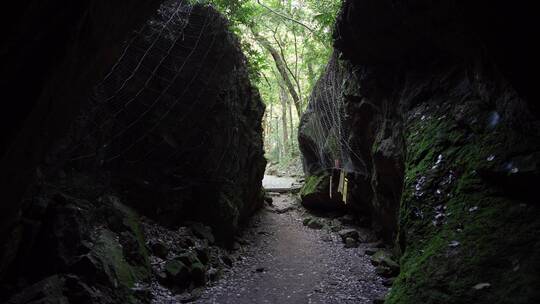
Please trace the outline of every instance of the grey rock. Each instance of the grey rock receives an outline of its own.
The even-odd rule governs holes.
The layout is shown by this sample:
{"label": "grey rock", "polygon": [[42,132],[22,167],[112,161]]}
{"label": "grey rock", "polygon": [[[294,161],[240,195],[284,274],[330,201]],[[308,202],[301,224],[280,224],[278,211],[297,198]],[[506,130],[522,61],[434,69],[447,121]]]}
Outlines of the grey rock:
{"label": "grey rock", "polygon": [[356,223],[356,219],[353,215],[349,214],[347,214],[343,216],[339,218],[338,217],[339,222],[340,222],[344,225],[352,225]]}
{"label": "grey rock", "polygon": [[196,286],[202,286],[206,284],[206,267],[201,263],[195,263],[191,265],[190,270],[190,276]]}
{"label": "grey rock", "polygon": [[164,269],[166,276],[167,281],[180,287],[184,288],[188,286],[190,282],[190,270],[185,264],[180,261],[176,260],[170,260],[165,263]]}
{"label": "grey rock", "polygon": [[317,229],[322,229],[324,225],[318,220],[316,219],[311,219],[307,225],[309,228],[319,230]]}
{"label": "grey rock", "polygon": [[345,248],[357,248],[359,245],[358,241],[352,238],[348,237],[345,240]]}
{"label": "grey rock", "polygon": [[169,248],[163,242],[159,241],[151,241],[149,245],[150,249],[154,255],[160,258],[165,259],[166,259],[169,252]]}
{"label": "grey rock", "polygon": [[347,238],[351,238],[355,240],[359,240],[359,236],[360,238],[358,231],[355,229],[343,229],[338,232],[339,235],[342,239],[345,244]]}
{"label": "grey rock", "polygon": [[202,239],[206,239],[211,244],[215,243],[215,239],[211,228],[200,223],[192,223],[190,226],[191,230],[193,231],[194,235]]}

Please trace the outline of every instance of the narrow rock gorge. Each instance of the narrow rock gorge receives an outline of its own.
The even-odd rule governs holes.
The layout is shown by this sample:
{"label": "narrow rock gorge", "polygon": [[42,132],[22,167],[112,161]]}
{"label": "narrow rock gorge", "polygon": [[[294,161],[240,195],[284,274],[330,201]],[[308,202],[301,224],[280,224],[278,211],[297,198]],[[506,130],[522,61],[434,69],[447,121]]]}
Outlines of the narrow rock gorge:
{"label": "narrow rock gorge", "polygon": [[[78,2],[25,0],[1,10],[4,38],[0,46],[0,86],[5,100],[0,115],[0,186],[3,194],[0,209],[0,302],[9,304],[60,303],[536,303],[540,301],[540,213],[535,190],[540,181],[540,111],[534,76],[537,54],[534,10],[529,2],[486,1],[326,0],[316,1],[216,0],[86,1]],[[310,54],[329,54],[318,69]],[[272,85],[277,100],[268,100]],[[286,165],[272,163],[276,154]],[[294,176],[302,165],[305,176]]]}

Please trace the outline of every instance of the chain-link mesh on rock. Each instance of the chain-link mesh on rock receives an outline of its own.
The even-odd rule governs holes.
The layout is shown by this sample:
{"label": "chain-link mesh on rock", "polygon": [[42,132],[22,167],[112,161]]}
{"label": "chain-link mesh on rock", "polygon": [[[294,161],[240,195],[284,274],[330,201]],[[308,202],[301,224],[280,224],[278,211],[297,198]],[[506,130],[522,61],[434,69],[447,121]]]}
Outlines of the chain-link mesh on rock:
{"label": "chain-link mesh on rock", "polygon": [[[263,108],[258,92],[251,86],[247,74],[246,61],[240,50],[238,41],[228,31],[225,19],[210,6],[192,5],[184,1],[165,1],[155,16],[129,39],[121,56],[111,70],[95,88],[88,110],[83,111],[83,115],[73,134],[74,145],[70,153],[72,163],[85,166],[89,164],[110,168],[116,177],[137,185],[147,196],[138,198],[149,213],[158,213],[175,220],[190,215],[203,220],[235,226],[239,220],[254,209],[260,193],[260,185],[265,164],[263,156],[260,124]],[[153,204],[157,200],[168,203]],[[156,193],[164,195],[156,198]]]}
{"label": "chain-link mesh on rock", "polygon": [[344,103],[343,81],[345,81],[345,70],[334,53],[327,65],[326,69],[316,84],[310,97],[308,106],[302,117],[299,129],[299,142],[304,164],[304,169],[308,175],[324,170],[340,169],[346,172],[354,172],[354,164],[359,158],[349,143],[349,130],[347,126],[345,102]]}

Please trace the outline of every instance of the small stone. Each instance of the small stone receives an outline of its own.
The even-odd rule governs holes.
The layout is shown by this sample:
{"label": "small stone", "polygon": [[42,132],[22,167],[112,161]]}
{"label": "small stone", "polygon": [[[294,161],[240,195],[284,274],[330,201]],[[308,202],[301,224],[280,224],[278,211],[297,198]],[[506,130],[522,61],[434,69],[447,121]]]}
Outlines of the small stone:
{"label": "small stone", "polygon": [[383,286],[387,287],[391,287],[393,284],[395,280],[395,277],[391,277],[389,278],[385,278],[382,283],[383,285]]}
{"label": "small stone", "polygon": [[166,262],[164,268],[167,280],[172,283],[178,284],[182,287],[189,285],[189,268],[185,264],[180,261],[176,260],[171,260]]}
{"label": "small stone", "polygon": [[351,238],[355,240],[358,240],[359,238],[359,234],[357,230],[353,229],[342,229],[344,230],[340,230],[338,233],[345,243],[347,238]]}
{"label": "small stone", "polygon": [[194,264],[197,263],[201,263],[197,256],[194,252],[189,251],[178,255],[174,257],[174,260],[180,261],[181,262],[187,266],[190,267]]}
{"label": "small stone", "polygon": [[364,252],[365,254],[370,256],[374,255],[377,251],[377,250],[372,248],[368,248],[364,250]]}
{"label": "small stone", "polygon": [[151,242],[150,242],[149,246],[153,254],[158,257],[164,259],[166,259],[169,252],[169,249],[163,242],[159,241],[153,241]]}
{"label": "small stone", "polygon": [[287,206],[285,207],[278,207],[274,209],[275,211],[275,213],[279,214],[283,214],[293,210],[296,208],[293,206]]}
{"label": "small stone", "polygon": [[199,238],[208,240],[209,243],[212,244],[215,242],[215,239],[211,228],[200,223],[194,222],[196,223],[192,223],[190,227],[193,232],[193,234]]}
{"label": "small stone", "polygon": [[321,240],[325,242],[331,242],[333,241],[331,236],[329,235],[323,235],[322,237],[321,235]]}
{"label": "small stone", "polygon": [[358,240],[352,239],[354,238],[347,237],[345,240],[345,248],[357,248],[359,245],[357,241]]}
{"label": "small stone", "polygon": [[381,265],[380,265],[376,267],[375,271],[379,276],[387,278],[391,277],[395,275],[389,267]]}
{"label": "small stone", "polygon": [[393,276],[397,275],[400,271],[400,267],[398,263],[393,260],[390,253],[384,250],[378,250],[371,258],[371,263],[375,266],[379,266],[385,268],[380,271],[384,271],[382,275],[386,277]]}
{"label": "small stone", "polygon": [[180,302],[181,303],[190,303],[195,301],[201,297],[202,295],[202,291],[204,291],[200,288],[197,288],[188,293],[184,293],[176,297]]}
{"label": "small stone", "polygon": [[265,272],[266,269],[263,267],[258,267],[254,270],[259,273]]}
{"label": "small stone", "polygon": [[187,236],[182,236],[182,237],[178,239],[178,246],[182,248],[188,248],[196,245],[194,241],[191,237]]}
{"label": "small stone", "polygon": [[323,224],[319,221],[316,219],[311,219],[307,225],[309,228],[314,229],[321,229],[323,228]]}
{"label": "small stone", "polygon": [[196,286],[202,286],[206,284],[206,270],[205,266],[201,263],[195,263],[191,265],[190,272],[191,277]]}
{"label": "small stone", "polygon": [[197,258],[204,264],[208,264],[210,258],[208,250],[208,248],[203,247],[199,247],[195,249],[195,250]]}
{"label": "small stone", "polygon": [[231,267],[232,267],[233,263],[233,261],[230,256],[226,255],[222,255],[221,258],[221,260],[226,266]]}
{"label": "small stone", "polygon": [[341,226],[332,226],[330,230],[333,232],[338,232],[343,229],[342,228]]}

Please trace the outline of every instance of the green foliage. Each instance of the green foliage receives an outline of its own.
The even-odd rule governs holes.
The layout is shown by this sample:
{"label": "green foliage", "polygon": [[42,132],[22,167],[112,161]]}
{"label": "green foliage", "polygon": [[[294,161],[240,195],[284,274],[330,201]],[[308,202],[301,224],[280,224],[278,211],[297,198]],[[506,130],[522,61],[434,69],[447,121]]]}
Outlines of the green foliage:
{"label": "green foliage", "polygon": [[[214,6],[228,18],[230,29],[240,37],[242,49],[248,60],[250,77],[252,81],[258,88],[264,101],[267,105],[267,113],[265,119],[265,142],[270,159],[274,161],[283,161],[299,155],[295,132],[300,119],[293,104],[292,95],[288,95],[287,102],[292,111],[288,110],[287,125],[283,125],[283,111],[280,93],[284,84],[283,76],[277,71],[273,56],[255,39],[254,33],[268,41],[280,54],[287,67],[287,71],[296,92],[300,99],[301,111],[305,108],[311,91],[317,79],[324,69],[332,50],[332,31],[336,16],[341,4],[340,0],[302,0],[298,1],[286,0],[200,0],[200,2]],[[289,138],[283,139],[283,127],[288,130]]]}

